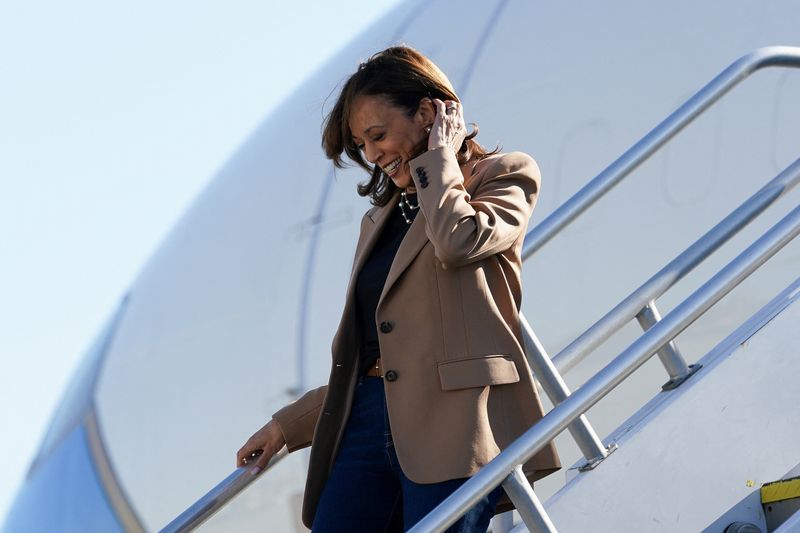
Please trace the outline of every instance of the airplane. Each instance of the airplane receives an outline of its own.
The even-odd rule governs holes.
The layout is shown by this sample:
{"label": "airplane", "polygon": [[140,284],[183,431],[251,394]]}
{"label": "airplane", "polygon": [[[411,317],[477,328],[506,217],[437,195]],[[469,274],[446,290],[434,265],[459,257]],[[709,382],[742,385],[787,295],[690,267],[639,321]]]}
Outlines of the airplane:
{"label": "airplane", "polygon": [[[60,403],[1,530],[5,532],[50,531],[158,531],[231,472],[236,449],[278,409],[328,378],[330,345],[341,311],[361,215],[370,205],[354,191],[367,175],[356,168],[335,171],[320,149],[320,124],[331,92],[364,58],[394,43],[407,43],[428,55],[448,74],[463,102],[467,121],[479,124],[482,144],[531,153],[542,170],[542,192],[528,229],[532,230],[735,60],[765,46],[799,46],[800,4],[790,1],[709,0],[705,2],[531,2],[511,0],[449,2],[409,0],[398,5],[329,60],[268,117],[225,164],[152,255],[88,349]],[[742,81],[574,222],[537,250],[525,263],[523,312],[548,355],[560,354],[572,341],[800,155],[800,72],[789,67],[763,69]],[[605,445],[611,435],[619,448],[591,472],[578,472],[582,453],[567,431],[555,438],[565,469],[536,484],[535,491],[561,531],[682,531],[723,531],[743,509],[736,505],[761,484],[789,476],[800,461],[795,451],[770,471],[755,472],[726,499],[703,499],[710,489],[665,476],[651,478],[647,493],[625,491],[628,482],[649,477],[646,467],[585,494],[582,488],[627,460],[624,431],[635,420],[674,436],[682,426],[660,402],[664,370],[656,356],[586,413]],[[674,341],[686,360],[698,362],[782,295],[787,304],[776,317],[791,313],[800,249],[793,241]],[[202,526],[202,531],[305,531],[299,516],[308,456],[304,450],[284,457]],[[657,303],[665,316],[783,216],[768,211],[682,280]],[[634,320],[564,377],[575,392],[643,333]],[[759,430],[759,411],[742,413],[740,437]],[[711,376],[711,361],[685,382],[695,390]],[[659,501],[659,494],[685,493],[697,506]],[[790,191],[776,203],[776,211],[798,204],[798,193]],[[775,334],[786,346],[795,346],[798,336],[787,327]],[[758,506],[751,521],[767,531],[765,512]],[[692,470],[694,449],[685,449],[686,461],[675,470]],[[789,418],[793,409],[783,404],[776,411]],[[784,457],[783,452],[762,450],[752,453]],[[588,504],[594,497],[614,513]],[[705,462],[704,475],[711,479],[716,471]],[[682,523],[661,520],[678,512]],[[513,526],[494,522],[493,531]]]}

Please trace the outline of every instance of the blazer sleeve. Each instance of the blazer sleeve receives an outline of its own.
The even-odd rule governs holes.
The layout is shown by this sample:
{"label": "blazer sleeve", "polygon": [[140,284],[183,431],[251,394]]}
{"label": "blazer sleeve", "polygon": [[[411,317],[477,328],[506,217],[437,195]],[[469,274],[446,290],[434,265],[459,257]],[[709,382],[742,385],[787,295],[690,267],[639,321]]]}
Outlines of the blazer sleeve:
{"label": "blazer sleeve", "polygon": [[435,249],[435,254],[445,267],[464,265],[509,249],[525,229],[539,194],[540,172],[536,163],[529,155],[519,152],[505,154],[493,159],[483,173],[475,177],[481,180],[472,197],[466,190],[462,174],[454,152],[444,147],[426,152],[410,161],[411,172],[417,192],[417,197],[427,222],[426,232]]}
{"label": "blazer sleeve", "polygon": [[291,452],[311,445],[314,432],[327,390],[327,384],[307,392],[301,397],[273,414],[272,418],[277,422],[286,442],[288,451]]}

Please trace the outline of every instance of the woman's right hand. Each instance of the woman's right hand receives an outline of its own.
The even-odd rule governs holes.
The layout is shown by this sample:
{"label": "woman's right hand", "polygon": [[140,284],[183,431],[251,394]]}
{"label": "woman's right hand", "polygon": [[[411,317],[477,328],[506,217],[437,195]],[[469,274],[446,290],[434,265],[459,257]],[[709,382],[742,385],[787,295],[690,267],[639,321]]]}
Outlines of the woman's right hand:
{"label": "woman's right hand", "polygon": [[[286,443],[282,432],[277,422],[273,419],[271,420],[248,439],[242,448],[237,452],[236,467],[253,465],[251,472],[254,475],[258,473],[265,468],[269,461],[277,452],[281,450]],[[262,452],[254,464],[252,454]]]}

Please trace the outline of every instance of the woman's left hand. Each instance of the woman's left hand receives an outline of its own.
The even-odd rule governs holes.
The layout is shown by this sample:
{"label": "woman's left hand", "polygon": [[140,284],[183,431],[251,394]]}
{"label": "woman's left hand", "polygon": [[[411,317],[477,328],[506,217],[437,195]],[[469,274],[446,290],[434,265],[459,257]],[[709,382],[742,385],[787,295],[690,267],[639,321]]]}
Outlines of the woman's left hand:
{"label": "woman's left hand", "polygon": [[450,148],[457,153],[461,146],[467,133],[466,126],[463,115],[463,108],[460,103],[452,100],[443,101],[437,98],[431,99],[436,110],[436,114],[428,140],[428,150],[444,147]]}

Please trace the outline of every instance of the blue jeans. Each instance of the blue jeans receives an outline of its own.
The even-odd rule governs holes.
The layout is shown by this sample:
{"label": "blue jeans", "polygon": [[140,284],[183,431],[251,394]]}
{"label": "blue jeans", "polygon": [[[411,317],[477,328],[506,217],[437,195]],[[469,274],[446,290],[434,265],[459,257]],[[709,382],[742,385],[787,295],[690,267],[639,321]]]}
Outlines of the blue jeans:
{"label": "blue jeans", "polygon": [[[312,529],[314,533],[407,531],[469,478],[463,478],[428,484],[419,484],[409,480],[401,470],[395,451],[390,429],[382,377],[360,377],[357,385],[351,411],[334,465],[319,502]],[[486,532],[503,488],[498,487],[466,513],[461,519],[448,529],[448,533]]]}

